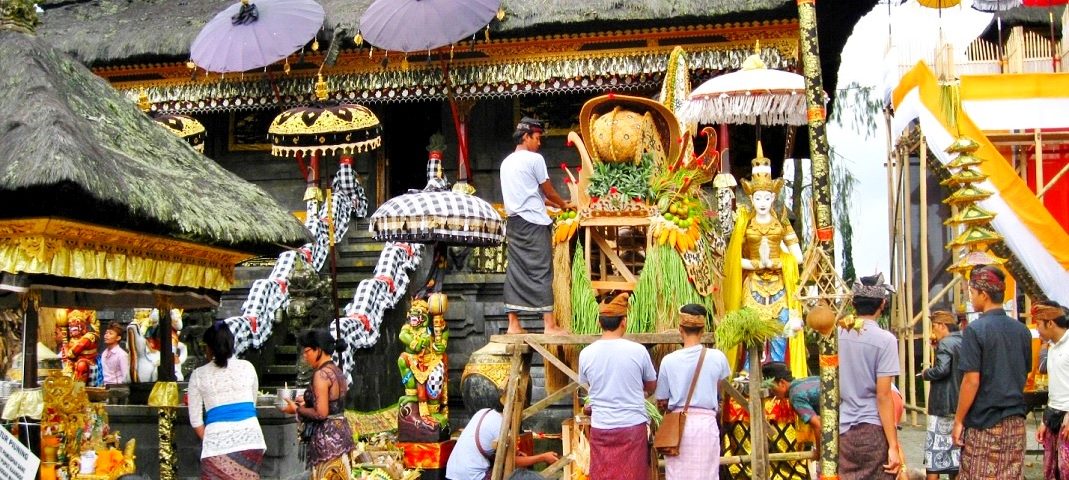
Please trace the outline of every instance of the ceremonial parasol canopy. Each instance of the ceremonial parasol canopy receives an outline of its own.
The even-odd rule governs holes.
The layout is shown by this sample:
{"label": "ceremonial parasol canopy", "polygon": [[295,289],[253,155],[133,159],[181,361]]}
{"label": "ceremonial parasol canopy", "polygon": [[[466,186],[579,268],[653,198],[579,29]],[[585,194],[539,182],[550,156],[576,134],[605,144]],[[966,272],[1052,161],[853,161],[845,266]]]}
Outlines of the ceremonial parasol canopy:
{"label": "ceremonial parasol canopy", "polygon": [[203,153],[206,136],[206,130],[202,123],[191,117],[175,114],[158,115],[151,112],[151,104],[146,93],[142,91],[139,97],[138,104],[139,108],[159,124],[163,126],[169,131],[186,141],[193,149],[200,153]]}
{"label": "ceremonial parasol canopy", "polygon": [[678,114],[687,123],[715,124],[719,123],[736,124],[761,124],[801,126],[806,124],[805,81],[802,75],[768,68],[755,53],[746,59],[741,70],[712,78],[695,89],[680,108]]}
{"label": "ceremonial parasol canopy", "polygon": [[186,141],[195,150],[201,154],[204,150],[204,142],[206,138],[206,130],[202,123],[191,117],[175,114],[153,116],[154,120],[165,127],[174,134]]}
{"label": "ceremonial parasol canopy", "polygon": [[376,0],[360,18],[360,28],[362,37],[374,46],[390,51],[413,52],[426,51],[455,43],[470,37],[488,25],[500,9],[500,0]]}
{"label": "ceremonial parasol canopy", "polygon": [[475,196],[451,191],[409,193],[390,199],[377,209],[370,219],[370,229],[375,240],[423,243],[433,243],[438,242],[451,245],[492,246],[500,245],[504,237],[504,221],[491,204]]}
{"label": "ceremonial parasol canopy", "polygon": [[242,0],[220,12],[202,28],[190,47],[191,60],[198,66],[210,72],[242,72],[267,66],[291,55],[313,39],[323,24],[324,16],[323,7],[313,0]]}
{"label": "ceremonial parasol canopy", "polygon": [[272,154],[278,156],[312,156],[318,154],[349,154],[374,150],[380,146],[382,129],[380,121],[374,113],[366,107],[354,104],[344,104],[328,101],[327,87],[320,74],[316,87],[316,94],[319,101],[313,105],[291,108],[278,115],[272,122],[269,128],[269,136],[272,143]]}

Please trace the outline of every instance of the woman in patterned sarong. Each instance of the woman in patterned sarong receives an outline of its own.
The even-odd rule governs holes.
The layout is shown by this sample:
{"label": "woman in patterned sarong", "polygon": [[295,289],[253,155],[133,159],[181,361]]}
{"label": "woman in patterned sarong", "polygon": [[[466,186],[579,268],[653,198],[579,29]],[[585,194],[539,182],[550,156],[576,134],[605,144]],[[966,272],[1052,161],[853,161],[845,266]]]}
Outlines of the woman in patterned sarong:
{"label": "woman in patterned sarong", "polygon": [[203,441],[201,452],[201,480],[256,480],[260,478],[258,470],[263,458],[266,447],[261,428],[256,417],[255,403],[258,392],[258,379],[253,365],[247,361],[233,358],[234,338],[224,323],[218,322],[204,332],[203,339],[209,363],[196,369],[191,375],[188,390],[188,403],[190,422],[196,433]]}
{"label": "woman in patterned sarong", "polygon": [[350,454],[355,448],[351,429],[344,415],[344,406],[347,384],[342,371],[333,361],[331,355],[336,351],[334,338],[324,329],[304,331],[298,338],[304,360],[314,368],[311,386],[295,403],[287,400],[287,405],[282,411],[289,413],[296,413],[305,431],[301,439],[307,443],[307,462],[311,470],[311,480],[346,480],[350,478],[351,464]]}

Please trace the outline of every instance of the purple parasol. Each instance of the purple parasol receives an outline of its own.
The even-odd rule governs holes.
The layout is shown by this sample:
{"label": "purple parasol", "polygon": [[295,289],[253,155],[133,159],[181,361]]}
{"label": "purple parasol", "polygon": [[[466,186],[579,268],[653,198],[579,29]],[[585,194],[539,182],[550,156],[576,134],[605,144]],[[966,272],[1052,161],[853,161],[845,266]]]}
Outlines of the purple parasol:
{"label": "purple parasol", "polygon": [[280,60],[295,52],[312,39],[323,24],[324,16],[323,7],[313,0],[243,0],[220,12],[205,25],[191,45],[191,58],[196,65],[211,72],[242,72],[263,67]]}
{"label": "purple parasol", "polygon": [[376,0],[360,18],[361,34],[365,40],[376,47],[390,51],[412,52],[425,51],[452,44],[470,37],[489,24],[499,10],[501,0]]}

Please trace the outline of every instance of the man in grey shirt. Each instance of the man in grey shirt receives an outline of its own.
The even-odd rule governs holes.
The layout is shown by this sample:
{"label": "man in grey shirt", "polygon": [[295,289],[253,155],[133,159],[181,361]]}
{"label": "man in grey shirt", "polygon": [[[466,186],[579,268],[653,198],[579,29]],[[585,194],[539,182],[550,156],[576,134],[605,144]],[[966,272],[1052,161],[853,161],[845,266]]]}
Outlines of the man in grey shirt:
{"label": "man in grey shirt", "polygon": [[892,334],[882,329],[875,320],[883,313],[892,288],[884,283],[883,274],[868,277],[863,277],[853,285],[853,304],[859,320],[859,328],[839,328],[839,365],[841,403],[839,420],[840,440],[839,476],[844,480],[893,479],[902,465],[893,410],[892,379],[899,374],[899,362],[896,339]]}

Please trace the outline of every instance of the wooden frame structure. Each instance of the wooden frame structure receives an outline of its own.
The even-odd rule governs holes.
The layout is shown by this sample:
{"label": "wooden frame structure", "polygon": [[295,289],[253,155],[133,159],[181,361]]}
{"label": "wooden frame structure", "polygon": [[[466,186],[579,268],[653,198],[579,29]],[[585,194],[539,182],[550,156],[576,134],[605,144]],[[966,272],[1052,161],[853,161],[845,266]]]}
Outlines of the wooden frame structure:
{"label": "wooden frame structure", "polygon": [[[933,357],[930,323],[926,321],[932,308],[942,302],[960,306],[966,297],[966,287],[956,275],[944,282],[934,283],[950,264],[930,265],[930,235],[937,235],[929,230],[929,208],[920,208],[917,213],[919,232],[913,232],[914,207],[928,205],[930,193],[927,178],[939,178],[941,172],[930,171],[928,146],[923,133],[915,124],[896,140],[888,136],[887,184],[888,188],[888,221],[891,228],[888,245],[893,267],[892,283],[898,292],[891,307],[892,329],[899,342],[900,373],[897,383],[903,395],[911,424],[918,425],[917,413],[925,413],[930,383],[924,382],[919,386],[913,381]],[[1069,144],[1069,133],[1036,131],[1026,133],[1007,133],[985,132],[989,140],[1000,149],[1008,149],[1012,154],[1007,156],[1022,179],[1033,177],[1036,185],[1036,194],[1040,199],[1056,182],[1065,181],[1069,168],[1069,161],[1048,182],[1043,171],[1043,151],[1045,147]],[[1030,170],[1026,155],[1019,155],[1020,150],[1033,146],[1035,154],[1035,168]],[[955,250],[949,257],[950,263],[958,259],[963,252]],[[891,117],[888,111],[885,119],[890,132]],[[1031,299],[1026,296],[1025,313],[1029,310]],[[913,247],[912,238],[919,238],[918,249]],[[918,339],[922,361],[917,361]],[[947,226],[946,240],[954,237]],[[1034,328],[1033,322],[1024,314],[1029,327]],[[915,188],[918,201],[912,201]],[[956,213],[952,207],[951,216]]]}
{"label": "wooden frame structure", "polygon": [[[493,335],[490,342],[507,344],[510,357],[509,379],[505,392],[503,419],[496,447],[491,480],[501,480],[509,477],[515,469],[515,454],[522,421],[527,419],[569,395],[573,396],[573,409],[577,416],[582,413],[578,391],[587,387],[579,383],[578,373],[546,347],[552,345],[565,345],[580,346],[592,343],[601,337],[594,335],[563,335],[524,334],[520,335]],[[751,416],[751,432],[760,432],[755,436],[751,435],[751,455],[721,457],[721,465],[751,463],[754,479],[767,479],[770,462],[783,461],[814,460],[818,458],[816,451],[780,453],[769,453],[767,447],[767,436],[759,433],[770,430],[764,415]],[[530,383],[530,367],[533,353],[537,353],[569,377],[571,381],[565,386],[541,400],[527,407],[527,387]],[[624,337],[647,346],[680,344],[682,340],[678,333],[651,333],[647,334],[629,334]],[[747,397],[727,383],[724,393],[753,411],[755,405],[763,412],[761,396]],[[548,478],[567,468],[572,461],[567,438],[568,429],[564,429],[565,452],[560,460],[543,471],[542,475]],[[714,334],[708,333],[703,336],[703,344],[712,346],[715,342]],[[751,370],[760,371],[759,361],[751,361]],[[565,478],[570,478],[566,471]]]}

